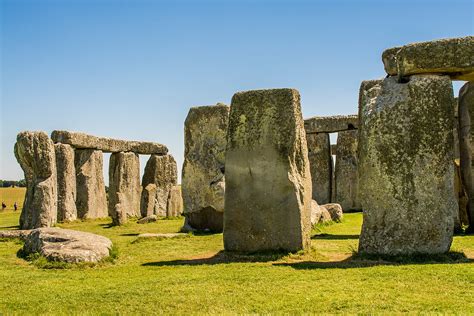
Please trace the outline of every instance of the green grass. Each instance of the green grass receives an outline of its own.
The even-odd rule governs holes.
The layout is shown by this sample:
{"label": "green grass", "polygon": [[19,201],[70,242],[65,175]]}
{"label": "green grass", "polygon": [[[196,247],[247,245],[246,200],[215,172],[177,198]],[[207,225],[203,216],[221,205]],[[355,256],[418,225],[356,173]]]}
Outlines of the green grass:
{"label": "green grass", "polygon": [[[112,262],[91,266],[54,267],[45,262],[26,261],[16,255],[22,244],[17,241],[0,241],[0,313],[41,314],[132,314],[151,314],[157,313],[176,314],[291,313],[392,313],[419,312],[469,314],[474,313],[474,236],[456,236],[452,248],[454,252],[449,257],[409,260],[387,261],[383,258],[351,258],[357,248],[362,216],[357,214],[346,214],[343,223],[316,227],[313,232],[312,249],[304,253],[290,254],[229,255],[223,252],[222,234],[195,235],[186,238],[136,241],[138,233],[162,233],[177,232],[182,225],[183,219],[163,220],[143,225],[129,223],[122,227],[109,227],[110,219],[62,224],[61,227],[91,232],[109,237],[115,245],[119,255]],[[0,212],[0,229],[16,226],[19,213]]]}

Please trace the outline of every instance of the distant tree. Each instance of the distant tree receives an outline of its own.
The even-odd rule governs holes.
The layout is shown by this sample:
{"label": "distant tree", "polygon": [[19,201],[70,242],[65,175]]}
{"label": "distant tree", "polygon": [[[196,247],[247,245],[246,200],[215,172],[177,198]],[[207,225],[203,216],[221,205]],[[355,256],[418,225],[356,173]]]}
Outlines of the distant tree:
{"label": "distant tree", "polygon": [[26,187],[26,181],[25,179],[21,179],[21,180],[17,182],[17,186],[20,187]]}

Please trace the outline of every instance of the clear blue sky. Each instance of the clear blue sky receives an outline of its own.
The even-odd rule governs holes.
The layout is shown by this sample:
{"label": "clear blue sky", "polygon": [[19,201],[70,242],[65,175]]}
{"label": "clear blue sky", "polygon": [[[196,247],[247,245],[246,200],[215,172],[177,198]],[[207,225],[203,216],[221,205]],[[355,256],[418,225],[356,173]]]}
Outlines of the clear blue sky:
{"label": "clear blue sky", "polygon": [[13,147],[17,133],[22,130],[42,130],[49,133],[55,129],[82,131],[93,134],[128,139],[155,141],[166,144],[181,166],[183,159],[183,123],[190,106],[229,103],[234,92],[242,90],[283,87],[297,88],[301,92],[304,116],[356,113],[360,81],[385,76],[380,54],[387,48],[412,42],[474,34],[474,0],[416,1],[257,1],[113,1],[109,0],[83,1],[1,0],[1,113],[0,179],[21,179],[23,174],[13,155]]}

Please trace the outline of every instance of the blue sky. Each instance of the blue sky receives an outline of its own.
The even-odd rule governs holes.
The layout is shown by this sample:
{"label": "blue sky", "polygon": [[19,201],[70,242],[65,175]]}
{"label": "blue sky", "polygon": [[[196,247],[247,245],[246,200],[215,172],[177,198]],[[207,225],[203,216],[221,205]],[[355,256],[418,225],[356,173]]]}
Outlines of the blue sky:
{"label": "blue sky", "polygon": [[[362,80],[384,77],[381,55],[384,49],[412,42],[474,34],[474,0],[420,1],[257,1],[143,1],[81,0],[45,1],[1,0],[1,48],[0,179],[21,179],[23,174],[13,155],[13,147],[17,133],[22,130],[42,130],[49,133],[55,129],[82,131],[97,135],[127,139],[155,141],[166,144],[181,166],[183,159],[183,124],[190,106],[229,103],[234,92],[252,89],[290,87],[300,90],[304,116],[357,113],[358,86]],[[144,168],[145,157],[141,161]]]}

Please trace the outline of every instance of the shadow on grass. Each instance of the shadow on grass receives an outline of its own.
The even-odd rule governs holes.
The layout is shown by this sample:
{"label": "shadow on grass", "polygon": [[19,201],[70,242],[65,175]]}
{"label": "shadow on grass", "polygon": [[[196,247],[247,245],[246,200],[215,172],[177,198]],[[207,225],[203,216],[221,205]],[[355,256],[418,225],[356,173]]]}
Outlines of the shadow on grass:
{"label": "shadow on grass", "polygon": [[123,233],[125,234],[120,234],[120,236],[125,236],[132,237],[137,236],[140,234],[138,233]]}
{"label": "shadow on grass", "polygon": [[341,240],[358,239],[359,237],[359,235],[346,235],[332,234],[328,234],[324,233],[322,234],[318,234],[311,237],[311,239],[333,240]]}
{"label": "shadow on grass", "polygon": [[19,225],[15,225],[13,226],[0,226],[0,230],[7,229],[20,229],[20,226]]}
{"label": "shadow on grass", "polygon": [[445,254],[430,255],[424,254],[418,254],[403,256],[367,255],[363,255],[355,254],[345,260],[339,261],[327,262],[307,261],[290,263],[282,262],[281,263],[277,262],[272,265],[274,266],[288,266],[298,270],[317,269],[327,269],[336,268],[340,269],[359,268],[378,266],[400,265],[435,264],[451,264],[474,263],[474,259],[470,259],[463,252],[450,252]]}
{"label": "shadow on grass", "polygon": [[101,227],[106,229],[114,227],[115,226],[111,223],[106,223],[104,224],[99,224]]}
{"label": "shadow on grass", "polygon": [[142,264],[142,266],[176,266],[187,265],[191,266],[196,265],[210,265],[231,263],[260,262],[267,262],[276,261],[288,255],[287,251],[279,253],[278,252],[247,254],[241,254],[229,252],[221,251],[217,252],[213,257],[203,258],[182,260],[178,260],[155,262],[151,262]]}

